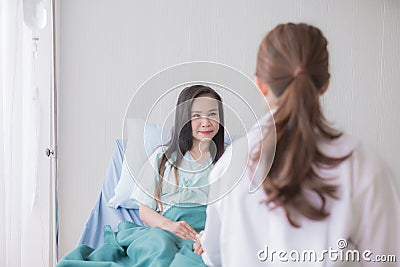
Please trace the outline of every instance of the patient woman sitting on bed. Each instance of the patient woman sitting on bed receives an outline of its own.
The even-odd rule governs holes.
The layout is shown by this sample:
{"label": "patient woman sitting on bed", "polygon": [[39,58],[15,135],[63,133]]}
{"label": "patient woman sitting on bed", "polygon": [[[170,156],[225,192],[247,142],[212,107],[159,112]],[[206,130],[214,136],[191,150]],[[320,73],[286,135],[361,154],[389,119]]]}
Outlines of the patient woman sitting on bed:
{"label": "patient woman sitting on bed", "polygon": [[215,162],[220,158],[224,151],[224,141],[223,112],[221,98],[213,89],[202,85],[196,85],[186,88],[180,93],[177,103],[174,129],[171,140],[164,146],[159,147],[150,157],[141,170],[136,181],[137,186],[132,193],[132,198],[140,204],[140,219],[149,226],[140,226],[131,222],[123,222],[118,225],[118,230],[115,234],[110,227],[105,227],[104,234],[104,244],[96,249],[81,245],[64,257],[58,266],[205,266],[200,256],[193,252],[192,247],[197,234],[204,229],[208,194],[208,175]]}
{"label": "patient woman sitting on bed", "polygon": [[186,221],[174,221],[162,215],[172,206],[184,207],[207,203],[208,187],[208,175],[213,164],[220,158],[224,151],[224,135],[222,102],[220,96],[211,88],[201,85],[195,85],[184,89],[180,94],[177,102],[174,131],[170,142],[165,146],[161,146],[153,153],[148,162],[143,168],[138,180],[138,186],[131,197],[140,203],[140,219],[149,226],[154,226],[168,231],[184,239],[195,240],[197,232],[195,228]]}

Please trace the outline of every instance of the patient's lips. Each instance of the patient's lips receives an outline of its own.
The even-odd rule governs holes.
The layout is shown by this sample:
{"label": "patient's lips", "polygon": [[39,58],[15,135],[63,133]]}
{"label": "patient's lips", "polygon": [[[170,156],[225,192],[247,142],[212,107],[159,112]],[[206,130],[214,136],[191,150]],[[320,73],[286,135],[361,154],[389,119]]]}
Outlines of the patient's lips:
{"label": "patient's lips", "polygon": [[207,131],[199,131],[200,134],[206,135],[210,135],[213,131],[211,130]]}

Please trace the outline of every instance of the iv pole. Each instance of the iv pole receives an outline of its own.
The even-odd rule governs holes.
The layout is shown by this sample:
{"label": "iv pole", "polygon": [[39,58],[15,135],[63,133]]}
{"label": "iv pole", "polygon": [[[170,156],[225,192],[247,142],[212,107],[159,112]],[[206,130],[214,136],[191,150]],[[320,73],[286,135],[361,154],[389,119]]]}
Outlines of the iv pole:
{"label": "iv pole", "polygon": [[52,83],[50,95],[50,111],[51,109],[50,127],[51,131],[50,136],[50,150],[49,147],[46,151],[46,153],[51,160],[50,166],[51,172],[51,195],[52,221],[50,247],[52,248],[51,259],[52,263],[51,266],[55,266],[58,260],[58,192],[57,169],[57,133],[58,123],[57,119],[58,115],[57,108],[57,69],[56,60],[57,56],[56,41],[57,37],[56,32],[56,9],[54,0],[50,0],[51,11],[52,31],[51,38],[52,36],[52,67],[51,71]]}

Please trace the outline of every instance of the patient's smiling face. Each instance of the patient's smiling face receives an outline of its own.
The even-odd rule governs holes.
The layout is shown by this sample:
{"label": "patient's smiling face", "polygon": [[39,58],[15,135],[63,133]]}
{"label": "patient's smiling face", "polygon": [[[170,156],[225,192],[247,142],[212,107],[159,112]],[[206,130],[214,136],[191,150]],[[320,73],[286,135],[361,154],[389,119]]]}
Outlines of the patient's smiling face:
{"label": "patient's smiling face", "polygon": [[192,129],[193,145],[200,142],[210,142],[212,138],[216,135],[219,129],[220,120],[219,116],[218,101],[215,99],[208,96],[201,96],[194,99],[192,103],[191,112],[191,125]]}

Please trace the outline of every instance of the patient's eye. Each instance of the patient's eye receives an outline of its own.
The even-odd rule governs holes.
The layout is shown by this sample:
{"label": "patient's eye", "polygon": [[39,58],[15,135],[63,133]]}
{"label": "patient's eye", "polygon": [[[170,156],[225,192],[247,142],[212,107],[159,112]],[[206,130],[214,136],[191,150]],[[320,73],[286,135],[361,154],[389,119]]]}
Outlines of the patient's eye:
{"label": "patient's eye", "polygon": [[199,118],[202,116],[200,114],[194,113],[193,115],[192,113],[192,118]]}
{"label": "patient's eye", "polygon": [[211,113],[210,112],[208,116],[210,117],[214,117],[218,115],[217,114],[216,112],[212,112]]}

